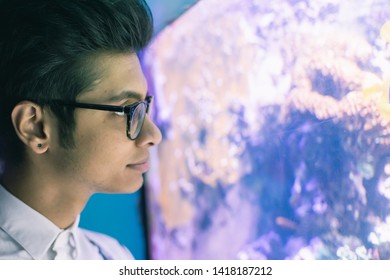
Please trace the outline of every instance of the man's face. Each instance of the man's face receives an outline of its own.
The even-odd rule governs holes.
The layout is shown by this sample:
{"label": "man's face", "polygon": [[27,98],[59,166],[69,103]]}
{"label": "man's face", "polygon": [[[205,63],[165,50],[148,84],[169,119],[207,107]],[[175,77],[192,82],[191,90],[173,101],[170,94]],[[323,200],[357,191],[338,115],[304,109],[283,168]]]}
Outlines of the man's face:
{"label": "man's face", "polygon": [[[126,115],[119,115],[113,112],[75,108],[75,115],[76,126],[74,133],[75,146],[71,149],[64,149],[57,144],[51,149],[53,162],[58,173],[56,176],[77,187],[81,187],[81,191],[86,190],[91,193],[98,192],[108,192],[127,193],[136,191],[142,186],[143,180],[142,174],[148,170],[149,148],[161,142],[161,132],[147,115],[142,130],[136,140],[130,140],[126,134]],[[97,80],[93,89],[80,95],[77,99],[78,102],[121,106],[130,105],[138,101],[145,99],[147,91],[147,84],[139,63],[138,57],[134,54],[101,55],[96,64],[100,69],[101,79]],[[135,94],[124,94],[130,92]],[[68,187],[74,190],[73,186]],[[55,143],[59,143],[57,138]]]}

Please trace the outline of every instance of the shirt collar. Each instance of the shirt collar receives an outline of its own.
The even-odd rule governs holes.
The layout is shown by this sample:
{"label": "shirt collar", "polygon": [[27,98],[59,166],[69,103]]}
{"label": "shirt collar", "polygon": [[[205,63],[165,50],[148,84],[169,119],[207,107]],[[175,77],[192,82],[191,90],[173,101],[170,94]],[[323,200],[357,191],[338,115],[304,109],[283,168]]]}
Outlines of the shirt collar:
{"label": "shirt collar", "polygon": [[[4,187],[0,185],[0,227],[25,249],[32,257],[34,259],[41,259],[47,252],[55,239],[62,230],[59,228],[48,219],[24,203],[7,191]],[[69,228],[73,231],[77,228],[78,224],[78,220]]]}
{"label": "shirt collar", "polygon": [[73,259],[76,259],[78,255],[80,246],[79,242],[78,227],[80,219],[80,216],[78,216],[74,223],[69,227],[66,229],[69,230],[72,236],[72,240],[69,240],[69,244],[72,248],[72,255]]}

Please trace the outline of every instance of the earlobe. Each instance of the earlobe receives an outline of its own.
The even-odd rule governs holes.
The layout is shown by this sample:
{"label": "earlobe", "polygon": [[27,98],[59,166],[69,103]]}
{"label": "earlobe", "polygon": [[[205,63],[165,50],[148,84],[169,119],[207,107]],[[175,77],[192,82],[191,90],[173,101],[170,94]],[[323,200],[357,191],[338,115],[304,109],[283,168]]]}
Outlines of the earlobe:
{"label": "earlobe", "polygon": [[38,154],[41,154],[47,151],[48,147],[48,138],[45,132],[44,127],[43,109],[38,105],[32,102],[28,101],[22,101],[15,106],[12,112],[11,116],[14,128],[16,133],[20,140],[34,152]]}

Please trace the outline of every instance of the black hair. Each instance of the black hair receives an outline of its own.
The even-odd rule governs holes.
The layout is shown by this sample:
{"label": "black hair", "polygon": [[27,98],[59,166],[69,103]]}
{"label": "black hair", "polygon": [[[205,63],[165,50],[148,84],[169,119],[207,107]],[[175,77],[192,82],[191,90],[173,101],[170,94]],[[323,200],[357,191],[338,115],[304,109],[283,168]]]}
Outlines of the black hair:
{"label": "black hair", "polygon": [[151,12],[144,0],[0,0],[0,134],[3,150],[7,151],[6,159],[20,161],[23,155],[24,147],[16,134],[11,121],[11,112],[18,103],[24,100],[33,100],[38,104],[49,107],[58,118],[60,144],[68,149],[73,146],[73,133],[75,125],[74,114],[74,109],[70,108],[57,107],[53,104],[47,103],[47,100],[60,99],[74,101],[79,94],[89,88],[99,73],[94,72],[93,58],[102,53],[135,53],[143,49],[149,42],[153,34],[153,21]]}

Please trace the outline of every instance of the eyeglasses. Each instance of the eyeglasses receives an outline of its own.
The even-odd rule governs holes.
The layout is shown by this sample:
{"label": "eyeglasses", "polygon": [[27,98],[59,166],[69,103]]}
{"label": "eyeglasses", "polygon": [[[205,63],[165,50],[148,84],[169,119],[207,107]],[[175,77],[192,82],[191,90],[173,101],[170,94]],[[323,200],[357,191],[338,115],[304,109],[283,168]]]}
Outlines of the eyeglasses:
{"label": "eyeglasses", "polygon": [[149,106],[152,100],[152,96],[147,96],[144,101],[140,101],[130,105],[124,106],[118,106],[95,104],[74,102],[70,102],[59,100],[52,101],[55,104],[78,108],[79,108],[108,111],[114,112],[119,115],[127,115],[127,123],[126,134],[129,139],[134,140],[138,137],[142,129],[146,115],[149,111]]}

